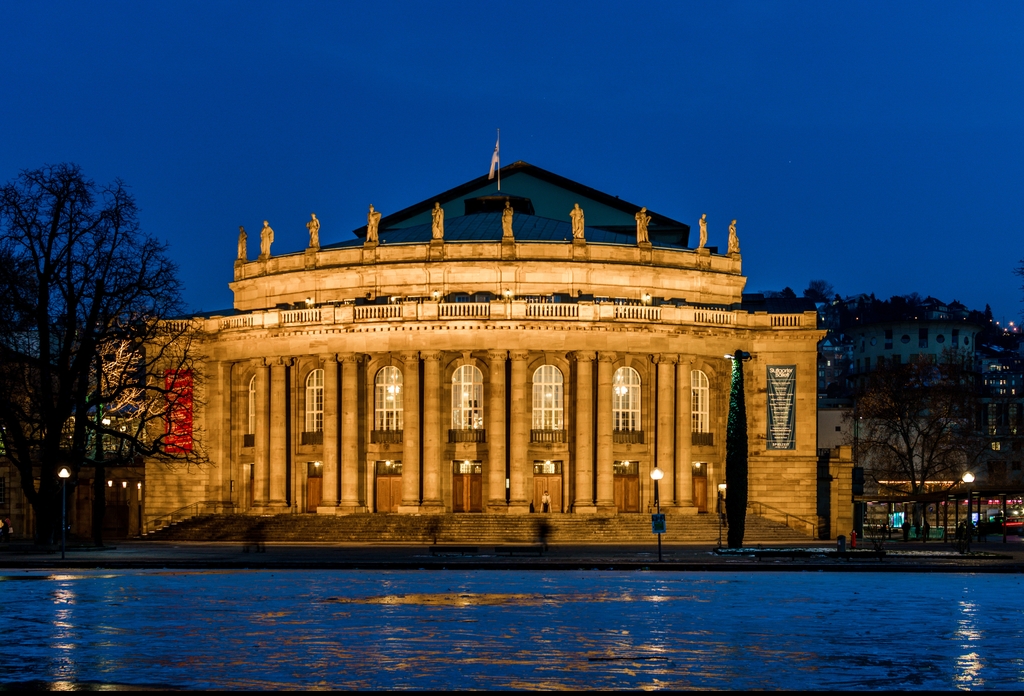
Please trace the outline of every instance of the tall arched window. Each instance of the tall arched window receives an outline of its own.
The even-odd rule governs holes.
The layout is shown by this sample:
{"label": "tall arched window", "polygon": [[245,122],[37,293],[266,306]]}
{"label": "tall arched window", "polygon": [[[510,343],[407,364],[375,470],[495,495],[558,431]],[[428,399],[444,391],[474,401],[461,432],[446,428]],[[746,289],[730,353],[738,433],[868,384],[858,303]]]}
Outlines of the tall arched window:
{"label": "tall arched window", "polygon": [[403,429],[403,375],[399,368],[392,366],[386,366],[379,370],[375,378],[375,387],[374,408],[375,412],[374,429],[380,431],[394,431]]}
{"label": "tall arched window", "polygon": [[543,365],[534,372],[533,379],[533,430],[562,430],[564,426],[563,421],[563,376],[561,371],[553,365]]}
{"label": "tall arched window", "polygon": [[248,400],[247,405],[248,413],[248,417],[246,434],[251,435],[255,435],[256,421],[256,401],[255,374],[249,382],[248,391]]}
{"label": "tall arched window", "polygon": [[615,371],[613,378],[613,394],[612,398],[613,420],[613,429],[620,432],[641,430],[641,398],[641,382],[639,373],[631,367],[622,367]]}
{"label": "tall arched window", "polygon": [[707,376],[701,370],[691,370],[692,405],[692,433],[710,433],[709,402],[709,382]]}
{"label": "tall arched window", "polygon": [[323,432],[324,372],[321,368],[310,372],[306,381],[306,409],[305,432]]}
{"label": "tall arched window", "polygon": [[452,429],[458,430],[475,429],[483,429],[483,385],[482,372],[473,365],[464,365],[455,370],[452,379]]}

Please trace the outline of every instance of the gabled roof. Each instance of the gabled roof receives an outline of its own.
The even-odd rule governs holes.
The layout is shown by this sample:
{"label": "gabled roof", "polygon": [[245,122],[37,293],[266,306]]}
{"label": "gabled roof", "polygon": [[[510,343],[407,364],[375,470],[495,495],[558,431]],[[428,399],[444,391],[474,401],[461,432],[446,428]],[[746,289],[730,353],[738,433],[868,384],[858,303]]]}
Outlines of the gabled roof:
{"label": "gabled roof", "polygon": [[[579,197],[599,204],[622,214],[625,220],[613,225],[588,225],[588,229],[603,229],[619,233],[624,239],[616,238],[608,243],[635,243],[635,233],[629,224],[620,224],[633,218],[641,207],[522,161],[518,161],[500,169],[502,179],[508,180],[517,174],[523,174]],[[382,218],[379,225],[381,243],[387,243],[386,231],[394,228],[409,227],[411,219],[428,215],[436,201],[445,206],[478,192],[493,196],[501,193],[488,190],[494,187],[496,182],[488,179],[487,175],[483,175]],[[688,242],[689,226],[648,209],[651,220],[649,230],[652,243],[664,242],[671,246],[685,247]],[[445,236],[447,241],[457,218],[464,217],[461,210],[446,209]],[[353,231],[361,240],[366,238],[366,225]],[[586,235],[589,242],[592,238],[588,230]],[[564,219],[568,225],[568,209]],[[592,241],[598,241],[596,234]]]}

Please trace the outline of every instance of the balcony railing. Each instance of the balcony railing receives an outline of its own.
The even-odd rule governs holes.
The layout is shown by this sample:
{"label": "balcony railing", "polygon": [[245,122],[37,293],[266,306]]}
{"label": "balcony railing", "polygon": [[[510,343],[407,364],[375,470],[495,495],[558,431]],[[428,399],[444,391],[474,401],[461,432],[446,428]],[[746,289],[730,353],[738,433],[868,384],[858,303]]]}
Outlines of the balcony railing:
{"label": "balcony railing", "polygon": [[439,306],[439,316],[442,318],[489,318],[490,314],[490,303],[470,303],[441,303]]}
{"label": "balcony railing", "polygon": [[323,431],[305,431],[301,433],[301,445],[323,445]]}
{"label": "balcony railing", "polygon": [[449,429],[448,434],[448,439],[449,443],[482,443],[486,442],[486,429]]}
{"label": "balcony railing", "polygon": [[640,430],[635,430],[633,431],[613,431],[613,442],[617,444],[644,444],[644,432]]}
{"label": "balcony railing", "polygon": [[714,446],[714,434],[710,432],[692,432],[692,444],[695,446]]}
{"label": "balcony railing", "polygon": [[373,430],[371,433],[371,442],[375,444],[399,444],[403,443],[404,430]]}
{"label": "balcony railing", "polygon": [[354,309],[354,320],[377,320],[398,319],[402,319],[402,306],[398,304],[389,304],[387,305],[378,305],[356,306]]}
{"label": "balcony railing", "polygon": [[255,434],[243,434],[243,447],[254,447],[255,439]]}
{"label": "balcony railing", "polygon": [[533,318],[575,319],[579,317],[579,305],[571,303],[528,303],[526,306],[526,316]]}
{"label": "balcony railing", "polygon": [[640,305],[615,305],[614,312],[615,319],[621,319],[645,321],[660,321],[661,317],[661,308],[657,307]]}
{"label": "balcony railing", "polygon": [[314,308],[291,310],[283,310],[281,313],[281,322],[285,324],[307,323],[320,322],[322,314],[320,307]]}
{"label": "balcony railing", "polygon": [[536,443],[564,443],[566,440],[566,430],[537,429],[531,429],[531,442]]}

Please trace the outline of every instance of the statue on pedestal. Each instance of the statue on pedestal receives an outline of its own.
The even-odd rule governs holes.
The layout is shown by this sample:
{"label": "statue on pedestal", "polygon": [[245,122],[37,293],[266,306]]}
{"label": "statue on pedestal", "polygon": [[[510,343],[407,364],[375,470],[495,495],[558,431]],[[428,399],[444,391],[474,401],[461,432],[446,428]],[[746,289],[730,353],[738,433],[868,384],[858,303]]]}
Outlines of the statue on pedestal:
{"label": "statue on pedestal", "polygon": [[432,240],[443,240],[444,234],[444,209],[441,207],[439,202],[436,202],[432,211]]}
{"label": "statue on pedestal", "polygon": [[648,225],[652,217],[648,215],[646,207],[642,207],[640,211],[635,216],[636,221],[637,243],[640,244],[649,244]]}
{"label": "statue on pedestal", "polygon": [[268,221],[264,220],[261,232],[261,251],[260,258],[265,260],[270,258],[271,252],[271,245],[274,240],[274,231],[269,225]]}
{"label": "statue on pedestal", "polygon": [[311,221],[306,224],[310,237],[309,244],[309,248],[314,249],[319,249],[320,245],[319,240],[319,236],[320,224],[315,214],[316,213],[311,213]]}
{"label": "statue on pedestal", "polygon": [[513,210],[508,200],[506,200],[505,207],[502,213],[502,222],[503,240],[509,240],[513,239],[512,223],[513,217]]}
{"label": "statue on pedestal", "polygon": [[698,249],[702,249],[706,246],[707,240],[707,225],[706,214],[703,213],[699,221],[699,244]]}
{"label": "statue on pedestal", "polygon": [[740,253],[740,248],[736,228],[737,220],[733,219],[729,227],[728,250],[728,254],[736,253]]}
{"label": "statue on pedestal", "polygon": [[584,240],[584,212],[580,207],[578,203],[575,203],[572,211],[570,211],[570,215],[572,227],[572,234],[574,239]]}
{"label": "statue on pedestal", "polygon": [[381,217],[381,213],[374,210],[372,203],[369,207],[369,211],[367,219],[367,230],[366,243],[378,243],[378,228]]}
{"label": "statue on pedestal", "polygon": [[237,260],[243,262],[243,263],[247,261],[247,235],[244,229],[244,226],[239,226],[238,249],[237,256]]}

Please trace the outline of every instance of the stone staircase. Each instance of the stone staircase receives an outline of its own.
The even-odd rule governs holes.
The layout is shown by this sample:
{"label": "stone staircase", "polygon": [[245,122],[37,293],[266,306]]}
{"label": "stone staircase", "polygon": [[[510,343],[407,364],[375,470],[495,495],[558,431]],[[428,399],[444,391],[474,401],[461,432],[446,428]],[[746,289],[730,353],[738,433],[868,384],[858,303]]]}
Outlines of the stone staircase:
{"label": "stone staircase", "polygon": [[[357,543],[460,544],[481,545],[528,544],[537,541],[543,523],[548,526],[547,541],[552,544],[649,544],[653,539],[650,516],[645,514],[620,514],[613,517],[558,515],[497,515],[475,514],[405,515],[375,513],[340,516],[287,514],[264,516],[234,514],[197,516],[149,534],[144,538],[155,541],[240,541]],[[716,543],[720,529],[715,515],[671,515],[667,515],[667,532],[662,539],[666,543]],[[745,543],[808,542],[810,538],[782,524],[748,513],[746,520]]]}

